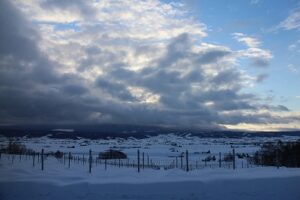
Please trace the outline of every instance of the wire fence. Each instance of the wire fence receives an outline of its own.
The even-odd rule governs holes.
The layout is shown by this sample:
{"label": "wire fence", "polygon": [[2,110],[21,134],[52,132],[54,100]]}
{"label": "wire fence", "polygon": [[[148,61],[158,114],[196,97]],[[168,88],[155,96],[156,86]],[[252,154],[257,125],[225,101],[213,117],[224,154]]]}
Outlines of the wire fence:
{"label": "wire fence", "polygon": [[71,169],[75,165],[88,169],[88,173],[92,173],[94,167],[102,167],[107,170],[112,167],[119,168],[133,168],[139,173],[147,169],[160,170],[167,170],[178,169],[186,171],[186,172],[208,168],[214,169],[219,168],[235,169],[240,168],[249,168],[255,166],[252,161],[252,155],[236,153],[234,148],[232,152],[224,153],[209,153],[205,156],[191,156],[187,150],[178,154],[178,156],[166,157],[152,157],[148,153],[142,152],[138,149],[135,157],[127,158],[117,158],[105,159],[101,158],[100,154],[91,150],[85,153],[57,152],[56,153],[50,152],[45,152],[43,148],[40,152],[34,152],[22,154],[16,154],[0,153],[0,160],[6,159],[13,165],[16,161],[23,162],[21,161],[31,162],[32,167],[41,169],[42,171],[47,170],[47,166],[51,163],[50,158],[54,158],[59,163],[69,169]]}

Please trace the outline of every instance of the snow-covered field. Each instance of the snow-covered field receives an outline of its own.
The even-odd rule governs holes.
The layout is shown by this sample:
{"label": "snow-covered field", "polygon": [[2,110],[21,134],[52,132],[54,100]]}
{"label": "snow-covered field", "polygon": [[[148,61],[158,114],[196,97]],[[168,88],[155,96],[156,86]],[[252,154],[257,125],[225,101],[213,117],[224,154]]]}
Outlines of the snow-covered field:
{"label": "snow-covered field", "polygon": [[[228,199],[300,199],[300,169],[251,166],[246,167],[244,159],[237,159],[237,170],[225,167],[219,168],[218,161],[212,161],[207,166],[187,172],[178,168],[168,170],[162,169],[156,170],[147,168],[138,173],[136,168],[131,168],[115,166],[110,166],[105,170],[104,165],[93,163],[91,174],[89,172],[87,163],[72,161],[70,168],[62,161],[50,156],[45,159],[45,167],[42,172],[40,163],[36,159],[34,167],[32,157],[28,156],[14,156],[2,154],[0,161],[0,199],[6,200],[33,199],[112,199]],[[131,138],[127,139],[91,140],[86,139],[74,140],[51,139],[47,137],[39,138],[22,138],[18,140],[30,148],[39,151],[43,148],[47,152],[59,150],[65,152],[71,152],[75,155],[87,155],[90,148],[94,153],[94,158],[98,152],[111,148],[122,150],[129,156],[129,160],[134,160],[138,149],[148,155],[157,163],[170,162],[183,151],[188,150],[190,157],[190,163],[198,162],[203,165],[202,159],[206,157],[209,150],[211,155],[217,156],[219,152],[223,154],[231,152],[234,147],[237,153],[253,153],[259,148],[262,142],[271,141],[275,142],[279,139],[283,141],[294,141],[300,138],[295,137],[271,138],[243,138],[239,139],[219,138],[200,138],[189,136],[178,136],[170,134],[140,139]],[[1,147],[7,145],[9,139],[1,137],[0,142]],[[242,169],[242,161],[244,164]]]}

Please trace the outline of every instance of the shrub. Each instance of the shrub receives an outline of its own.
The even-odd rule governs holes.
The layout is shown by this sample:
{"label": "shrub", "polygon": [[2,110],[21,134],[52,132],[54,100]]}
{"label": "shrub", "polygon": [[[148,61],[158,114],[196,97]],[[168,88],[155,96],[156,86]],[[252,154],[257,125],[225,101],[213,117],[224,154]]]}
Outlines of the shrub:
{"label": "shrub", "polygon": [[278,142],[278,144],[269,143],[265,143],[261,148],[260,150],[255,153],[252,159],[253,163],[259,165],[273,166],[280,165],[278,166],[293,167],[300,167],[300,141],[296,141],[298,142],[292,142],[286,143]]}
{"label": "shrub", "polygon": [[127,157],[128,156],[124,153],[120,151],[116,150],[109,150],[104,152],[103,152],[99,154],[99,158],[102,159],[126,159]]}
{"label": "shrub", "polygon": [[30,149],[27,149],[26,146],[20,143],[15,142],[11,141],[10,141],[6,149],[4,149],[4,153],[5,152],[9,154],[23,154],[34,153],[34,151]]}
{"label": "shrub", "polygon": [[233,154],[230,153],[225,155],[224,156],[223,160],[226,162],[232,162],[234,158]]}

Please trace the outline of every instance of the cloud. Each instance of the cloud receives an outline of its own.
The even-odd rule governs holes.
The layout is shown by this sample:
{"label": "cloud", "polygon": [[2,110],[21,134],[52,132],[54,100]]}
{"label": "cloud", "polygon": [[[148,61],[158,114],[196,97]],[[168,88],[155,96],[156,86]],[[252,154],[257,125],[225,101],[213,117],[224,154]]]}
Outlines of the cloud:
{"label": "cloud", "polygon": [[244,35],[246,34],[240,33],[234,33],[233,35],[236,40],[243,43],[250,48],[252,47],[253,48],[260,46],[261,42],[260,44],[260,41],[255,38]]}
{"label": "cloud", "polygon": [[266,74],[259,74],[256,78],[256,82],[261,83],[259,82],[263,82],[267,77],[268,79],[268,75]]}
{"label": "cloud", "polygon": [[300,68],[299,67],[292,64],[289,64],[288,66],[288,70],[293,73],[298,74],[299,74],[300,70]]}
{"label": "cloud", "polygon": [[[239,59],[248,59],[256,65],[267,65],[272,56],[270,52],[260,48],[261,43],[257,39],[241,34],[235,34],[236,39],[245,44],[247,48],[234,51],[229,46],[217,45],[203,42],[203,38],[207,35],[206,25],[192,18],[182,5],[177,3],[164,3],[157,0],[137,1],[49,1],[0,1],[0,21],[2,25],[0,32],[1,45],[0,50],[0,123],[119,123],[206,127],[215,127],[245,123],[276,123],[280,121],[276,113],[289,111],[280,105],[266,105],[254,94],[246,93],[244,89],[265,79],[265,74],[254,77],[239,69]],[[287,123],[297,119],[285,117]],[[24,45],[20,49],[19,44]],[[262,108],[265,112],[261,113]]]}
{"label": "cloud", "polygon": [[250,37],[242,33],[233,33],[233,37],[238,41],[246,45],[248,48],[244,50],[239,51],[240,55],[246,57],[250,58],[251,63],[253,66],[260,67],[264,67],[268,66],[270,61],[273,57],[272,53],[268,50],[267,50],[260,48],[261,42],[257,39],[253,37]]}
{"label": "cloud", "polygon": [[281,28],[287,30],[300,29],[300,6],[298,5],[297,7],[290,12],[288,17],[279,24],[278,28]]}

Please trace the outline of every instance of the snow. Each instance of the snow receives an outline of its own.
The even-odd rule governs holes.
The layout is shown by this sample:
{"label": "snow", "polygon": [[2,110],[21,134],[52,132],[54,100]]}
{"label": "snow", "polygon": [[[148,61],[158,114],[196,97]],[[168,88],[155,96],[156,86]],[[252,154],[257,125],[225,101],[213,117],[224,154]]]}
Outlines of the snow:
{"label": "snow", "polygon": [[299,200],[300,196],[298,189],[300,182],[299,178],[283,178],[281,179],[267,179],[245,180],[225,180],[210,182],[183,182],[161,183],[135,184],[107,184],[101,185],[97,184],[81,183],[63,186],[58,186],[53,184],[47,183],[28,182],[24,183],[17,182],[11,183],[0,183],[0,187],[3,191],[1,195],[2,199],[7,199],[16,200],[20,199],[25,200],[35,200],[46,199],[44,200],[60,199],[69,200],[82,199],[97,200],[95,199],[115,200],[119,199],[154,200],[166,199],[179,200],[196,200],[200,199],[211,200],[222,200],[226,199],[235,200],[264,200],[268,199],[277,200],[281,200],[285,199],[289,200]]}
{"label": "snow", "polygon": [[299,189],[300,181],[300,170],[282,168],[278,169],[272,168],[263,168],[257,167],[253,168],[233,170],[231,169],[211,169],[195,170],[190,172],[186,172],[177,169],[173,170],[145,170],[138,174],[136,169],[111,167],[106,171],[101,167],[95,167],[90,175],[86,168],[75,165],[68,169],[64,167],[58,168],[53,159],[43,172],[38,168],[33,168],[15,161],[16,163],[12,165],[1,162],[0,181],[0,199],[7,200],[19,200],[62,199],[66,200],[83,199],[91,200],[94,199],[104,199],[108,200],[119,199],[198,199],[229,199],[233,200],[238,199],[270,199],[275,200],[279,199],[296,200],[300,200],[300,193]]}
{"label": "snow", "polygon": [[[15,156],[2,154],[0,161],[0,200],[25,200],[62,199],[66,200],[81,199],[91,200],[96,199],[112,200],[117,199],[192,199],[203,199],[207,200],[216,199],[228,199],[232,200],[239,199],[283,199],[300,200],[300,168],[284,168],[251,166],[247,168],[241,166],[242,159],[237,159],[237,169],[223,167],[219,169],[218,162],[204,167],[192,170],[188,172],[178,169],[163,170],[143,169],[138,173],[136,168],[131,168],[108,165],[106,171],[103,164],[92,163],[92,173],[89,173],[87,163],[72,161],[69,169],[68,161],[64,164],[63,160],[59,160],[53,157],[46,157],[44,171],[41,170],[41,163],[35,159],[35,167],[31,156]],[[130,138],[126,140],[121,138],[105,140],[90,140],[86,139],[74,140],[59,140],[46,137],[40,138],[21,138],[22,143],[31,148],[37,150],[44,148],[46,152],[59,150],[79,155],[87,154],[89,149],[94,150],[94,157],[99,152],[111,148],[120,149],[128,154],[131,161],[136,158],[137,147],[143,152],[148,153],[156,163],[163,160],[172,161],[169,156],[176,155],[188,149],[191,155],[191,163],[197,160],[199,161],[206,156],[200,153],[210,150],[212,155],[216,155],[220,152],[225,153],[231,151],[234,146],[237,153],[252,153],[259,148],[260,138],[239,139],[209,138],[182,137],[170,134],[142,139]],[[0,143],[3,146],[9,141],[5,138],[1,138]],[[298,138],[285,138],[286,141],[292,141]],[[276,141],[278,138],[268,138],[269,141]],[[67,148],[74,145],[76,148]]]}

